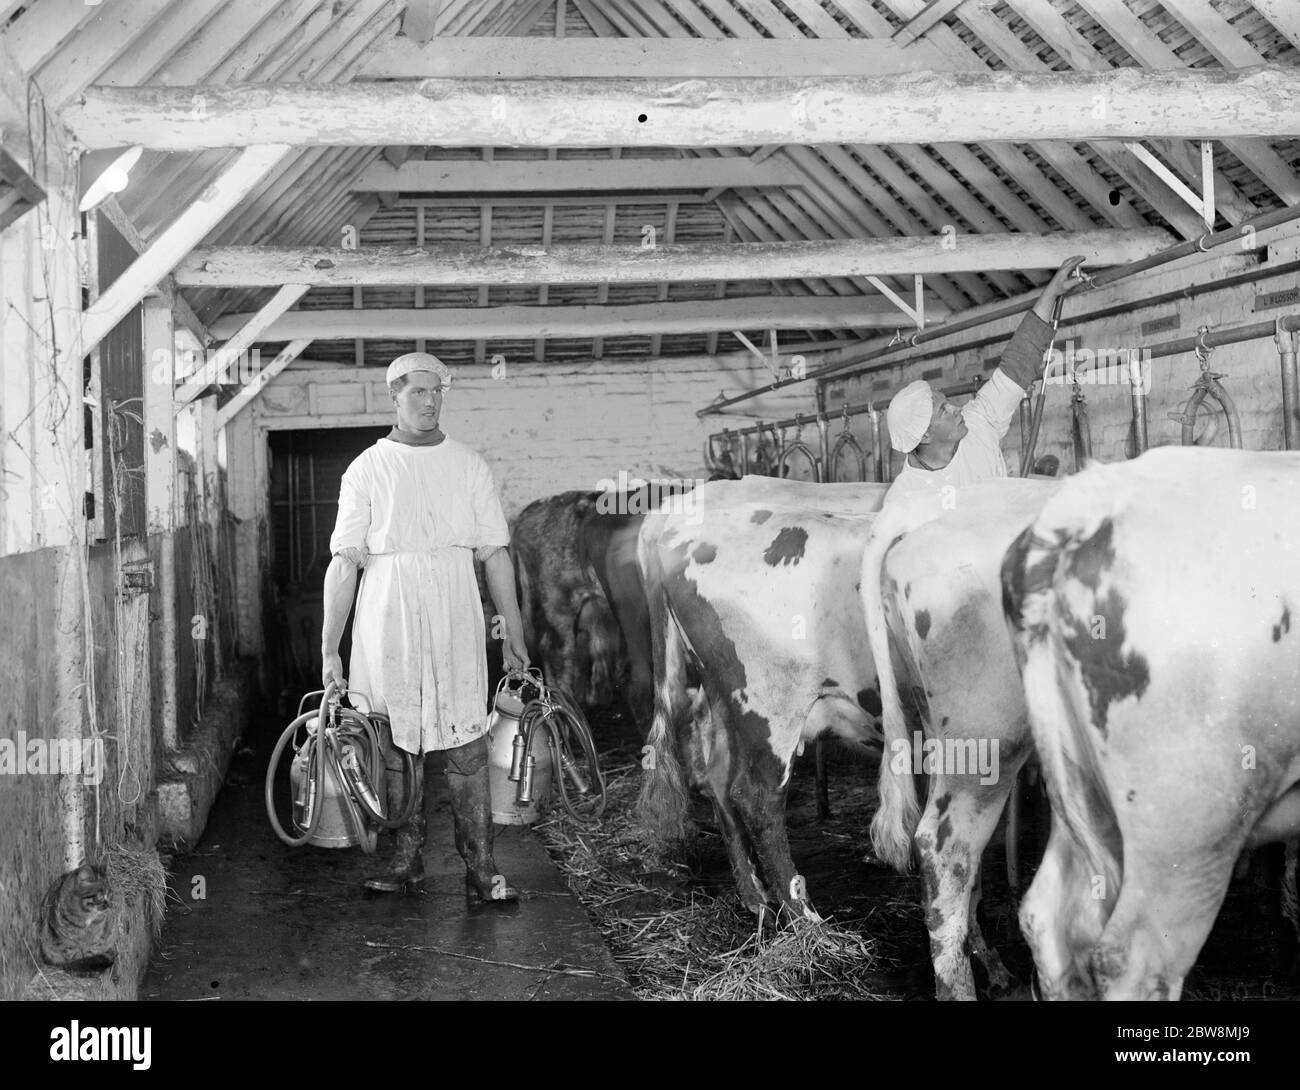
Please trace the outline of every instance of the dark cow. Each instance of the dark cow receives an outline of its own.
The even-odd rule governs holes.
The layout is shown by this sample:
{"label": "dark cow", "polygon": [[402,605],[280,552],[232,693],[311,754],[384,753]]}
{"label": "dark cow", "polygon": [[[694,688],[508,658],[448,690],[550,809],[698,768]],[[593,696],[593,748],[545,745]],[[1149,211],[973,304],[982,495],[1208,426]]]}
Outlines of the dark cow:
{"label": "dark cow", "polygon": [[587,706],[610,704],[627,677],[624,699],[643,734],[649,728],[651,676],[647,615],[635,558],[635,540],[643,515],[616,511],[634,509],[624,494],[573,491],[533,502],[520,513],[513,527],[512,542],[525,638],[530,652],[548,681],[565,689]]}
{"label": "dark cow", "polygon": [[879,740],[874,670],[864,652],[865,628],[856,587],[861,549],[887,487],[873,484],[816,484],[749,476],[741,481],[703,485],[693,494],[699,505],[694,513],[663,511],[646,517],[637,547],[650,615],[654,665],[654,715],[639,812],[646,824],[670,842],[684,835],[687,796],[682,762],[713,804],[742,900],[757,913],[774,904],[800,917],[818,918],[790,857],[784,822],[784,802],[793,760],[807,742],[828,731],[850,741]]}
{"label": "dark cow", "polygon": [[1049,998],[1176,999],[1224,900],[1235,862],[1244,848],[1300,836],[1300,497],[1300,455],[1180,448],[1152,451],[1131,462],[1093,467],[1069,480],[1007,552],[1003,568],[1004,605],[1023,677],[1028,713],[1054,812],[1047,854],[1021,907],[1021,925],[1034,954],[1042,993]]}
{"label": "dark cow", "polygon": [[[976,922],[982,856],[1031,748],[1023,697],[1001,608],[1000,573],[1005,549],[1061,485],[1053,481],[1000,479],[889,500],[877,518],[862,561],[861,587],[871,655],[878,667],[886,752],[880,768],[880,805],[871,828],[876,854],[905,871],[915,848],[923,881],[923,900],[939,999],[976,999],[970,954],[982,961],[992,990],[1002,990],[1012,982],[999,957],[984,941]],[[923,813],[917,799],[915,775],[929,774],[929,789]]]}

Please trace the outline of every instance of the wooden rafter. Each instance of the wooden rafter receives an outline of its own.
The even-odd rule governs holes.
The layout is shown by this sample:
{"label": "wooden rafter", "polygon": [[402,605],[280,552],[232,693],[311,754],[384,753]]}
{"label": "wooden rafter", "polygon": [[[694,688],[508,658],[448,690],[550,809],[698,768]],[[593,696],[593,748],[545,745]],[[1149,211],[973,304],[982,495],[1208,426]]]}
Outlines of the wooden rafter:
{"label": "wooden rafter", "polygon": [[376,162],[356,178],[351,187],[356,192],[455,193],[581,192],[690,190],[741,185],[751,187],[800,185],[798,175],[779,161],[754,165],[747,159],[712,160],[667,158],[659,159],[593,159],[553,161],[518,160],[488,163],[480,160],[410,160],[399,166]]}
{"label": "wooden rafter", "polygon": [[[479,338],[592,337],[643,335],[654,333],[697,333],[759,328],[832,329],[844,327],[891,328],[898,324],[897,310],[880,296],[859,298],[755,296],[731,299],[600,306],[588,305],[552,307],[513,306],[409,309],[313,309],[292,311],[274,322],[259,335],[261,341],[283,341],[309,337],[319,340],[346,340],[360,337],[396,340],[474,340]],[[227,314],[211,325],[217,336],[235,332],[253,317],[247,314]],[[943,318],[948,311],[937,303],[927,306],[927,317]]]}
{"label": "wooden rafter", "polygon": [[82,322],[82,335],[76,349],[81,356],[89,353],[145,294],[174,268],[179,261],[264,177],[285,157],[289,149],[282,145],[249,147],[239,154],[213,185],[206,197],[184,211],[85,311]]}
{"label": "wooden rafter", "polygon": [[[1270,65],[1250,72],[1116,70],[1094,73],[941,73],[881,78],[662,80],[464,81],[378,81],[370,83],[225,86],[207,91],[205,111],[194,111],[188,88],[91,88],[64,112],[66,123],[88,149],[131,144],[174,149],[292,142],[345,147],[407,143],[451,146],[730,147],[771,143],[881,143],[991,140],[1095,140],[1158,137],[1291,136],[1300,106],[1300,70]],[[1021,45],[1024,66],[1036,63]]]}
{"label": "wooden rafter", "polygon": [[[1034,235],[1022,233],[953,234],[950,245],[942,235],[925,233],[912,237],[826,239],[745,244],[559,245],[544,250],[480,247],[368,248],[239,246],[194,250],[175,271],[176,282],[185,287],[274,286],[290,282],[312,285],[427,286],[634,283],[669,281],[812,279],[943,273],[977,270],[1056,268],[1069,254],[1082,253],[1094,267],[1121,264],[1151,255],[1169,244],[1169,234],[1156,228],[1130,232],[1102,230]],[[612,237],[612,213],[606,217],[605,237]]]}

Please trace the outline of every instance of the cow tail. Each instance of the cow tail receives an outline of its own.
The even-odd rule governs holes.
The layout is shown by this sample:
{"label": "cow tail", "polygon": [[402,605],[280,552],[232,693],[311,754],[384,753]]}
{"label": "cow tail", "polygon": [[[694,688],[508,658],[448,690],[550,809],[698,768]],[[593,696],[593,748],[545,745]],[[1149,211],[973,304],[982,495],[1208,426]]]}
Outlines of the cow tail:
{"label": "cow tail", "polygon": [[882,585],[884,560],[888,552],[901,536],[901,520],[885,509],[877,519],[863,556],[860,589],[870,649],[879,685],[885,743],[879,770],[879,805],[871,825],[872,848],[878,857],[901,872],[910,868],[912,841],[921,813],[910,762],[904,772],[893,771],[891,756],[901,747],[908,748],[907,727],[900,700],[891,656]]}
{"label": "cow tail", "polygon": [[[1064,931],[1079,940],[1072,948],[1088,950],[1097,941],[1116,902],[1122,877],[1120,829],[1105,781],[1087,692],[1081,688],[1065,636],[1074,629],[1074,618],[1066,616],[1061,591],[1062,580],[1076,550],[1095,529],[1078,518],[1079,500],[1068,488],[1046,505],[1035,522],[1014,541],[1005,557],[1002,570],[1003,602],[1022,676],[1030,725],[1049,790],[1054,821],[1061,821],[1082,857],[1083,875],[1090,886],[1086,896],[1069,898],[1062,906]],[[1086,975],[1089,967],[1081,963],[1077,971]]]}
{"label": "cow tail", "polygon": [[675,729],[688,704],[685,642],[668,605],[652,524],[659,521],[652,516],[647,519],[638,542],[638,561],[645,589],[650,622],[654,676],[653,717],[646,744],[642,749],[643,778],[637,805],[638,818],[651,836],[662,844],[671,846],[686,839],[689,795],[683,768],[676,750]]}

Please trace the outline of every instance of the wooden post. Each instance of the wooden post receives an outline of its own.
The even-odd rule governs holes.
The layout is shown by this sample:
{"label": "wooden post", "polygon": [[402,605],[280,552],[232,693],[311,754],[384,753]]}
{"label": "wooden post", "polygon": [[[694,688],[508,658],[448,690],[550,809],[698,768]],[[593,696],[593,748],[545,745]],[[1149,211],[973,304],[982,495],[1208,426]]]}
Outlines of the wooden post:
{"label": "wooden post", "polygon": [[158,537],[158,564],[155,599],[160,605],[156,622],[151,626],[153,667],[160,682],[154,705],[153,724],[166,749],[179,748],[177,681],[178,653],[176,602],[175,520],[176,434],[173,400],[177,338],[174,316],[165,299],[154,295],[144,300],[143,335],[144,363],[144,440],[147,532]]}

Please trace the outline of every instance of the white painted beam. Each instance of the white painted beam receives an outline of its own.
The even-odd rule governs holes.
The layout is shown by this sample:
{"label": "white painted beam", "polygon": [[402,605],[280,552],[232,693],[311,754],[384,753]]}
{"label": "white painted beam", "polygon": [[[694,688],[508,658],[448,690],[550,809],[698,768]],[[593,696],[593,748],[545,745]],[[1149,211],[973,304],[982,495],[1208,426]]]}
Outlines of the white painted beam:
{"label": "white painted beam", "polygon": [[1090,267],[1121,264],[1147,257],[1172,243],[1169,234],[1159,229],[1125,231],[1101,230],[1039,234],[958,234],[911,237],[734,243],[661,244],[648,249],[635,245],[558,245],[547,248],[437,247],[418,248],[372,247],[355,249],[238,246],[195,250],[176,268],[176,282],[185,287],[252,287],[300,283],[315,286],[398,286],[519,285],[678,281],[811,279],[1057,268],[1066,257],[1081,253]]}
{"label": "white painted beam", "polygon": [[746,158],[716,159],[665,158],[661,159],[560,160],[529,161],[507,160],[481,161],[413,160],[396,167],[377,160],[350,184],[353,192],[501,193],[606,191],[613,190],[652,191],[671,189],[707,190],[716,187],[786,187],[798,185],[803,181],[798,173],[781,160],[756,164]]}
{"label": "white painted beam", "polygon": [[1153,138],[1292,137],[1300,110],[1300,68],[1268,65],[1238,72],[1202,69],[1163,71],[1127,68],[1091,73],[928,73],[880,78],[699,79],[680,81],[632,79],[436,80],[330,84],[257,84],[204,88],[204,109],[195,109],[192,88],[91,88],[65,111],[65,122],[88,149],[135,144],[171,150],[284,143],[347,146],[406,144],[455,146],[726,147],[780,143],[909,143]]}
{"label": "white painted beam", "polygon": [[245,196],[286,156],[290,149],[283,145],[249,147],[237,156],[195,204],[183,211],[84,313],[80,342],[68,348],[80,356],[90,352],[151,288],[172,271],[178,262]]}
{"label": "white painted beam", "polygon": [[175,396],[175,408],[178,412],[230,368],[236,366],[239,356],[259,340],[275,339],[262,336],[264,332],[307,292],[309,286],[301,284],[286,284],[262,308],[241,325],[220,348],[206,359],[201,369],[185,381]]}
{"label": "white painted beam", "polygon": [[298,358],[311,342],[309,338],[302,338],[290,342],[268,365],[260,370],[250,383],[217,411],[216,428],[221,429],[251,403],[265,387],[293,361]]}
{"label": "white painted beam", "polygon": [[[881,297],[762,296],[734,299],[686,301],[615,306],[510,306],[471,308],[296,310],[273,323],[259,336],[262,341],[284,341],[311,337],[317,340],[350,340],[358,337],[391,340],[460,340],[550,337],[608,337],[722,331],[744,328],[824,329],[829,328],[892,328],[900,325],[898,311]],[[223,315],[212,327],[217,334],[233,332],[250,320],[248,314]],[[926,308],[932,318],[945,316],[948,309],[937,305]]]}

